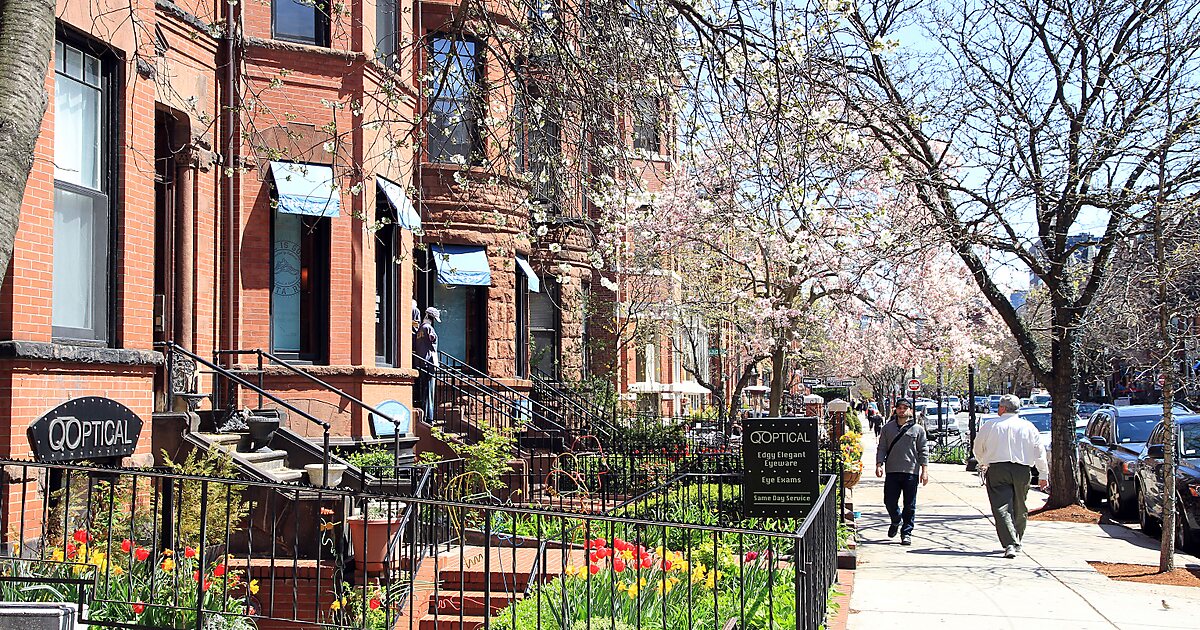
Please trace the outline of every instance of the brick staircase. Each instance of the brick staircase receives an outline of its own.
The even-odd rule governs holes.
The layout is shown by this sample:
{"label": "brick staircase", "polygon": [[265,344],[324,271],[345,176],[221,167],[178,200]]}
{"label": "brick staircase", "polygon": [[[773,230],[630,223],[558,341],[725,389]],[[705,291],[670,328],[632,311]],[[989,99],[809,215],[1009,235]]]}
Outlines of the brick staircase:
{"label": "brick staircase", "polygon": [[[524,597],[537,553],[535,548],[493,548],[489,551],[477,546],[467,546],[440,553],[437,560],[437,586],[416,595],[427,600],[428,606],[417,626],[421,630],[476,630],[484,627],[486,616],[493,616]],[[539,579],[549,580],[558,577],[566,553],[568,562],[578,564],[584,560],[583,551],[546,550],[545,565],[539,568]]]}

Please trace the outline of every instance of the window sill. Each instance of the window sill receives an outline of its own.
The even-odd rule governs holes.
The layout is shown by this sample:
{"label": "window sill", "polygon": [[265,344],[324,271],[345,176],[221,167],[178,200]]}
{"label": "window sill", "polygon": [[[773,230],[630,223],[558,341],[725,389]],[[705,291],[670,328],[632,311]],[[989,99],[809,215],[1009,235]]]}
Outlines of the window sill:
{"label": "window sill", "polygon": [[270,39],[255,37],[248,37],[244,39],[247,46],[255,48],[291,52],[310,53],[350,60],[357,60],[367,57],[364,53],[309,44],[301,43],[278,39]]}
{"label": "window sill", "polygon": [[72,363],[120,365],[161,365],[165,362],[162,353],[150,350],[141,350],[79,345],[61,342],[52,343],[16,340],[0,341],[0,360],[58,361]]}

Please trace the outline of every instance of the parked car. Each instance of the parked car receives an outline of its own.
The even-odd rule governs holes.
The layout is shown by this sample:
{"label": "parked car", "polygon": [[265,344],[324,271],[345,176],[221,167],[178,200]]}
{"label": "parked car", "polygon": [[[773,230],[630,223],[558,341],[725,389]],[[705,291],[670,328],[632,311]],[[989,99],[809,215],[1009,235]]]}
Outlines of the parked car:
{"label": "parked car", "polygon": [[1050,394],[1035,394],[1030,397],[1031,404],[1040,407],[1047,408],[1051,406],[1052,400]]}
{"label": "parked car", "polygon": [[988,404],[990,413],[998,413],[999,404],[1001,396],[1002,395],[994,394],[988,397]]}
{"label": "parked car", "polygon": [[988,398],[985,396],[975,396],[973,400],[974,405],[976,412],[986,412],[988,408]]}
{"label": "parked car", "polygon": [[[1176,534],[1178,547],[1186,551],[1200,552],[1200,415],[1176,416],[1177,467],[1175,472],[1177,516],[1178,522]],[[1151,535],[1160,535],[1163,515],[1165,482],[1163,470],[1164,448],[1166,429],[1163,423],[1159,422],[1152,431],[1146,444],[1138,459],[1137,471],[1135,479],[1139,520],[1142,530]]]}
{"label": "parked car", "polygon": [[[927,407],[923,410],[925,420],[924,425],[928,433],[933,434],[958,434],[960,430],[957,424],[956,415],[951,407],[945,406],[939,407],[935,405]],[[939,408],[941,413],[939,421]]]}
{"label": "parked car", "polygon": [[[1079,486],[1081,498],[1086,502],[1093,502],[1101,495],[1108,499],[1110,509],[1116,517],[1131,512],[1135,498],[1134,476],[1138,457],[1155,425],[1161,420],[1162,407],[1158,405],[1110,406],[1103,407],[1092,415],[1079,442]],[[1188,413],[1185,408],[1179,407],[1180,413]]]}
{"label": "parked car", "polygon": [[962,403],[961,399],[957,396],[947,396],[945,400],[946,405],[954,409],[956,414],[962,410]]}
{"label": "parked car", "polygon": [[[1023,409],[1017,413],[1020,417],[1031,422],[1036,427],[1039,432],[1042,446],[1044,448],[1046,459],[1048,466],[1051,460],[1051,438],[1052,434],[1051,425],[1051,410],[1034,407],[1033,408]],[[1036,482],[1039,476],[1035,466],[1032,480]]]}

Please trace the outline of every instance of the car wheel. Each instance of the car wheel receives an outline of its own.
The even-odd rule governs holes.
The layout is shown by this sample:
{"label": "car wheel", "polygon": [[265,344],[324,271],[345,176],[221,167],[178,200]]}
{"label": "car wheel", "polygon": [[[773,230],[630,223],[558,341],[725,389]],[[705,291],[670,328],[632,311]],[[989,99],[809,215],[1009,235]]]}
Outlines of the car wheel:
{"label": "car wheel", "polygon": [[1078,488],[1078,497],[1082,503],[1086,506],[1094,505],[1098,499],[1096,493],[1092,490],[1086,474],[1081,466],[1079,473]]}
{"label": "car wheel", "polygon": [[1200,554],[1200,531],[1193,529],[1189,527],[1183,514],[1183,506],[1177,504],[1176,513],[1176,550],[1196,554]]}
{"label": "car wheel", "polygon": [[1139,486],[1137,494],[1137,504],[1139,519],[1139,523],[1141,530],[1149,536],[1156,537],[1160,535],[1161,531],[1161,523],[1150,515],[1146,506],[1144,494]]}
{"label": "car wheel", "polygon": [[1109,509],[1114,517],[1122,517],[1128,512],[1128,508],[1121,499],[1120,494],[1119,487],[1115,476],[1110,475],[1107,483]]}

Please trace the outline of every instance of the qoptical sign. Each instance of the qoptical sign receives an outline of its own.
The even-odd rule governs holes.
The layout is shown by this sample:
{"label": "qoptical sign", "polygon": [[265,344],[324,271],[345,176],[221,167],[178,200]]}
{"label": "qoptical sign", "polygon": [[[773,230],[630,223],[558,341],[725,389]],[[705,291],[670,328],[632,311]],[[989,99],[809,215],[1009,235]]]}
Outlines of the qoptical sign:
{"label": "qoptical sign", "polygon": [[144,422],[131,409],[116,401],[102,397],[81,397],[66,402],[50,411],[29,426],[29,434],[37,460],[44,462],[82,460],[104,457],[124,457],[134,452]]}
{"label": "qoptical sign", "polygon": [[791,417],[787,418],[748,418],[744,423],[743,437],[744,491],[745,515],[753,517],[804,517],[811,511],[819,492],[818,422],[814,417]]}

